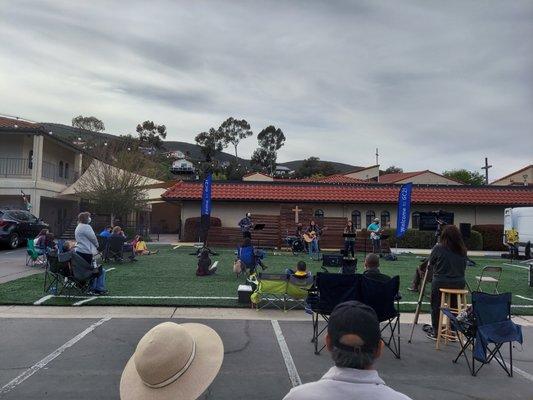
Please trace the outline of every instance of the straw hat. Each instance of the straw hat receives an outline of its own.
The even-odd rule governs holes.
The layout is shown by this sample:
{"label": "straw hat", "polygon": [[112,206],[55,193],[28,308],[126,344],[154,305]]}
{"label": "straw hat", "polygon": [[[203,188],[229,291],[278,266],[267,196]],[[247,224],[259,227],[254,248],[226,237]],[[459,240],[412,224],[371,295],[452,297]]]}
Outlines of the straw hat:
{"label": "straw hat", "polygon": [[224,350],[222,340],[214,330],[207,326],[195,323],[178,324],[171,322],[165,322],[156,326],[146,333],[139,342],[133,355],[129,360],[122,374],[120,385],[120,400],[144,400],[148,399],[159,400],[193,400],[198,398],[207,388],[217,375],[223,360]]}

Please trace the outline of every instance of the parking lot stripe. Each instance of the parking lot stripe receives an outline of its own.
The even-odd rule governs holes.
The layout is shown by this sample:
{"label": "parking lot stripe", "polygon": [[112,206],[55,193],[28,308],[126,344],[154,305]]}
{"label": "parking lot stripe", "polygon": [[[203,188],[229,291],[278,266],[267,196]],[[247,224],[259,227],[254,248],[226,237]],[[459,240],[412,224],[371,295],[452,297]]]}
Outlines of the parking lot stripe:
{"label": "parking lot stripe", "polygon": [[51,294],[49,294],[39,299],[32,304],[37,305],[39,305],[45,302],[51,298],[55,296]]}
{"label": "parking lot stripe", "polygon": [[513,371],[516,372],[520,375],[526,379],[527,379],[533,382],[533,375],[529,374],[528,372],[524,371],[521,369],[514,366],[513,367]]}
{"label": "parking lot stripe", "polygon": [[284,337],[280,326],[277,320],[271,320],[272,325],[286,366],[292,386],[295,387],[302,384],[301,380],[292,357],[287,344]]}
{"label": "parking lot stripe", "polygon": [[99,326],[111,319],[111,317],[105,317],[96,322],[79,334],[61,346],[44,358],[23,372],[0,389],[0,395],[6,394],[15,388],[23,382],[48,364],[63,353],[67,349],[71,347],[87,335],[93,331]]}

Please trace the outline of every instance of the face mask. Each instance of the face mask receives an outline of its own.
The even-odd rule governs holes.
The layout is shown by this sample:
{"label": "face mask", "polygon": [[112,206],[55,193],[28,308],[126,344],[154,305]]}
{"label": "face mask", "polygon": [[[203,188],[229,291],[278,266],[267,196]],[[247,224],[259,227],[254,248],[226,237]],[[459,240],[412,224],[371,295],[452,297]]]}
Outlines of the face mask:
{"label": "face mask", "polygon": [[88,224],[90,224],[92,220],[90,216],[88,219]]}

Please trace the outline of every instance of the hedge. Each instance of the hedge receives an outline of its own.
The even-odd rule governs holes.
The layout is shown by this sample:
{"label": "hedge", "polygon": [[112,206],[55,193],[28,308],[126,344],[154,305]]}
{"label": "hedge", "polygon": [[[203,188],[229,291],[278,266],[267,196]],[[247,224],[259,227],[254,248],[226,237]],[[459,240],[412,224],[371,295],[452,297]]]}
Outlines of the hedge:
{"label": "hedge", "polygon": [[504,251],[508,250],[503,243],[504,226],[499,224],[486,224],[482,225],[475,225],[471,228],[481,233],[483,240],[483,250]]}
{"label": "hedge", "polygon": [[[388,241],[391,248],[395,247],[406,248],[431,249],[435,243],[435,239],[434,232],[430,231],[422,231],[414,229],[408,229],[402,238],[396,238],[396,229],[390,228],[392,229],[385,229],[384,233],[389,235]],[[465,240],[465,244],[469,250],[483,250],[483,240],[482,235],[473,229],[469,239]],[[360,234],[367,234],[367,232],[363,232]]]}
{"label": "hedge", "polygon": [[[183,241],[188,242],[196,242],[199,237],[200,217],[194,217],[186,219],[184,226],[185,233]],[[210,217],[210,226],[216,226],[221,227],[221,219],[214,217]]]}

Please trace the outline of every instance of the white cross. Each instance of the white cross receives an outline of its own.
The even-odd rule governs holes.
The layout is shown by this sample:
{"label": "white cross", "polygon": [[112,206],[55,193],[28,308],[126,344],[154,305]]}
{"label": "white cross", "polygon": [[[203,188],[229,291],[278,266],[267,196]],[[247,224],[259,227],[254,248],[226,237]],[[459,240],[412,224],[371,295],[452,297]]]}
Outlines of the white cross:
{"label": "white cross", "polygon": [[299,222],[299,213],[303,211],[301,208],[300,210],[298,206],[297,206],[291,211],[295,212],[295,223],[298,224]]}

